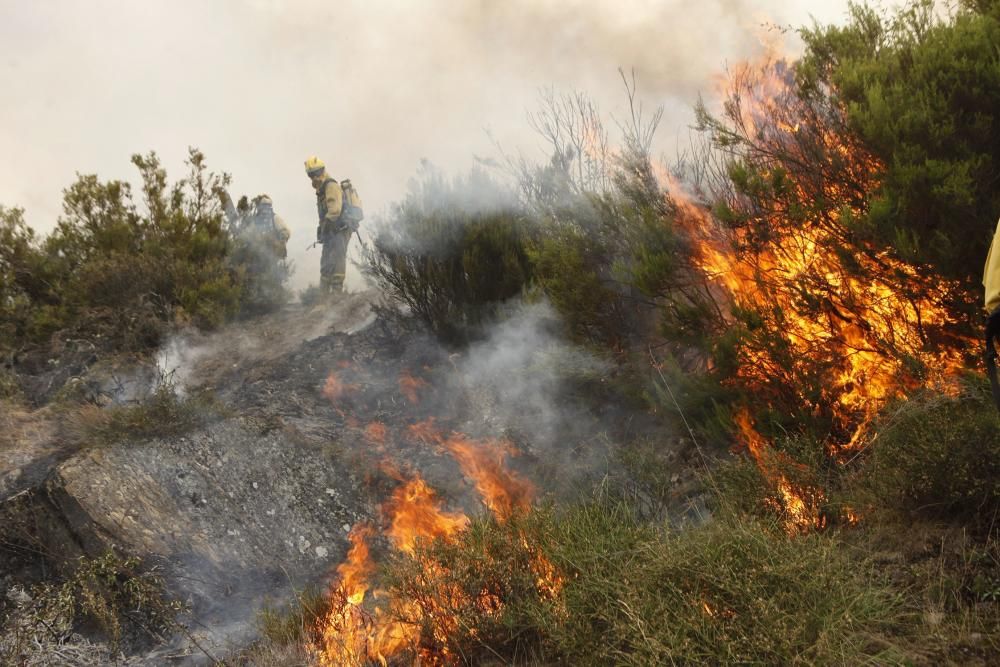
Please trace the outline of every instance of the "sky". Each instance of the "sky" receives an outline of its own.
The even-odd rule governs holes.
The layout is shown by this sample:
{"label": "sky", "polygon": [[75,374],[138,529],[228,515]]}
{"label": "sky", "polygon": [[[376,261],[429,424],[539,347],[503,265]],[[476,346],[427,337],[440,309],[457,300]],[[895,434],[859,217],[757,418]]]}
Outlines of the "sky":
{"label": "sky", "polygon": [[771,26],[794,27],[845,22],[848,0],[336,0],[175,0],[168,2],[141,0],[0,0],[0,205],[24,207],[27,222],[42,233],[51,230],[61,212],[62,191],[80,174],[136,181],[130,155],[156,150],[172,178],[180,178],[189,145],[204,151],[210,168],[233,175],[232,195],[268,193],[292,230],[288,253],[296,264],[295,287],[317,281],[319,250],[305,251],[316,231],[315,199],[302,165],[307,156],[319,155],[335,178],[350,178],[364,199],[366,215],[376,215],[400,199],[423,158],[451,173],[463,173],[479,157],[498,157],[497,142],[506,151],[542,161],[547,157],[525,116],[538,107],[540,89],[587,92],[607,115],[622,118],[628,108],[618,68],[636,71],[639,98],[647,108],[665,107],[656,147],[668,154],[687,134],[699,94],[711,101],[727,64],[760,55],[764,43],[784,38],[787,53],[800,48],[792,32],[781,37]]}

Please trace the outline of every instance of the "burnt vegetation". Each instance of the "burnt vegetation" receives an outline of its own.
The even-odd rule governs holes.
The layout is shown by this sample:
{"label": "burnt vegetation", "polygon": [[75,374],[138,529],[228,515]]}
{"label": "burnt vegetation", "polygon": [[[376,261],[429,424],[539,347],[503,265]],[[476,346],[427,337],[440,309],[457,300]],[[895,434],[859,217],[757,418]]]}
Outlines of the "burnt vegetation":
{"label": "burnt vegetation", "polygon": [[[855,5],[845,26],[802,29],[806,53],[797,61],[770,60],[734,69],[721,113],[699,106],[691,150],[667,168],[650,153],[660,114],[642,109],[633,80],[623,77],[631,110],[614,149],[597,110],[584,96],[547,94],[531,121],[553,156],[542,166],[511,156],[454,181],[425,165],[405,199],[377,224],[363,252],[363,270],[399,307],[417,317],[451,350],[483,339],[515,302],[547,301],[558,313],[562,336],[607,361],[615,377],[575,387],[592,401],[637,404],[684,452],[641,433],[614,444],[614,473],[573,503],[541,503],[508,516],[475,518],[465,528],[391,557],[379,570],[386,613],[415,639],[389,658],[447,664],[994,664],[1000,660],[999,419],[978,368],[979,272],[1000,211],[998,99],[1000,3],[984,0],[938,15],[930,2],[918,0],[891,12]],[[222,221],[217,195],[227,178],[207,173],[202,155],[192,151],[190,176],[170,188],[154,156],[133,158],[143,180],[141,213],[127,184],[83,177],[65,192],[65,215],[52,236],[38,240],[18,209],[0,209],[0,348],[9,360],[0,371],[0,401],[22,402],[19,376],[33,353],[56,354],[83,337],[111,350],[149,350],[179,321],[209,328],[261,307],[260,294],[278,294],[276,285],[255,285]],[[313,659],[328,614],[350,603],[310,593],[295,607],[262,615],[263,643],[239,657],[240,664],[286,664]],[[179,427],[198,418],[189,404],[162,397],[143,410],[110,412],[89,428],[102,439],[155,432],[158,415]],[[679,482],[670,472],[679,465],[699,472],[697,483]]]}
{"label": "burnt vegetation", "polygon": [[[379,282],[450,342],[467,340],[503,312],[507,298],[546,299],[560,312],[566,336],[635,372],[629,380],[650,409],[675,416],[693,445],[714,516],[704,527],[665,526],[656,497],[675,504],[680,492],[665,474],[667,451],[647,442],[626,443],[619,452],[628,477],[622,489],[576,509],[536,509],[509,521],[489,519],[419,553],[399,556],[386,567],[390,598],[411,600],[400,621],[422,628],[416,652],[465,663],[651,664],[720,662],[933,664],[942,661],[989,663],[998,657],[996,451],[1000,421],[977,371],[980,275],[998,212],[995,36],[1000,20],[996,3],[976,3],[942,17],[929,2],[913,2],[895,12],[855,5],[846,26],[803,29],[806,52],[798,61],[771,60],[732,69],[726,104],[718,115],[701,106],[691,150],[667,169],[648,150],[658,115],[644,117],[626,78],[633,114],[613,151],[596,109],[582,96],[546,95],[531,124],[550,145],[552,160],[541,167],[508,156],[503,166],[516,185],[506,194],[480,174],[450,185],[432,178],[416,189],[369,248],[368,267]],[[453,202],[443,215],[427,186],[460,189],[477,181],[490,187],[488,213]],[[559,593],[549,598],[534,582],[518,545],[540,550],[566,579]],[[504,270],[505,294],[468,288]],[[500,237],[503,245],[490,262],[474,260]]]}

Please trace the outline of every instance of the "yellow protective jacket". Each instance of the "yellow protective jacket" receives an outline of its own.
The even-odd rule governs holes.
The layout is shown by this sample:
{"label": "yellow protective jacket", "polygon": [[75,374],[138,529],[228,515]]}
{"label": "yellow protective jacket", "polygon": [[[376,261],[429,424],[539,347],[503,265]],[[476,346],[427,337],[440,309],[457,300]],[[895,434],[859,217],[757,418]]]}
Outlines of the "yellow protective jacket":
{"label": "yellow protective jacket", "polygon": [[998,223],[984,267],[983,282],[985,290],[985,307],[988,314],[1000,307],[1000,221]]}
{"label": "yellow protective jacket", "polygon": [[280,216],[276,215],[274,217],[274,222],[275,232],[280,241],[283,243],[287,242],[290,237],[290,229]]}
{"label": "yellow protective jacket", "polygon": [[318,234],[320,238],[337,231],[337,224],[342,212],[343,194],[340,185],[332,178],[327,177],[316,191],[317,197],[317,206],[319,218],[319,227]]}

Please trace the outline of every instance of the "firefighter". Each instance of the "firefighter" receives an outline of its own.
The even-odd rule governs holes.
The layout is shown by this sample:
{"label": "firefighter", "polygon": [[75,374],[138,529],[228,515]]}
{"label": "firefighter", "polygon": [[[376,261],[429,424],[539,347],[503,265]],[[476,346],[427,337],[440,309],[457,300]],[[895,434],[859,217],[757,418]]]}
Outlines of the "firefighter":
{"label": "firefighter", "polygon": [[231,229],[238,235],[244,238],[259,250],[264,250],[279,259],[285,259],[287,255],[287,242],[290,237],[290,229],[280,216],[274,212],[272,199],[266,194],[257,195],[249,204],[244,196],[237,209],[227,191],[223,191],[221,195],[226,220]]}
{"label": "firefighter", "polygon": [[272,199],[266,193],[255,198],[251,216],[248,222],[251,229],[263,239],[269,245],[272,252],[278,258],[283,259],[287,258],[287,242],[290,237],[290,229],[280,216],[274,212]]}
{"label": "firefighter", "polygon": [[985,309],[988,315],[985,334],[986,343],[985,354],[985,362],[991,385],[995,402],[1000,410],[1000,379],[997,372],[997,353],[994,339],[1000,338],[1000,224],[998,222],[984,268],[983,281],[985,292]]}
{"label": "firefighter", "polygon": [[985,290],[985,310],[992,317],[1000,307],[1000,223],[998,223],[986,261],[983,278],[983,283]]}
{"label": "firefighter", "polygon": [[316,157],[311,157],[305,161],[305,169],[316,192],[319,223],[317,230],[317,242],[323,245],[321,258],[320,277],[320,287],[323,292],[334,296],[342,294],[346,270],[346,261],[348,246],[352,233],[351,226],[342,220],[343,192],[339,183],[327,174],[323,161]]}

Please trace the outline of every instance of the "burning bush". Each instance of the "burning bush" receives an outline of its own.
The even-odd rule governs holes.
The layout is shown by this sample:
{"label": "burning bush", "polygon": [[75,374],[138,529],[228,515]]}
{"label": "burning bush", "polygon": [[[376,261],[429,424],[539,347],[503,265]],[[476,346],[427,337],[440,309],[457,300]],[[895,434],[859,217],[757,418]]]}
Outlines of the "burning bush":
{"label": "burning bush", "polygon": [[[413,557],[400,556],[389,565],[391,596],[417,601],[420,616],[406,620],[421,624],[420,645],[433,655],[449,657],[442,662],[472,664],[492,658],[506,663],[625,664],[711,664],[754,663],[787,664],[800,660],[819,663],[859,663],[869,659],[893,661],[893,654],[873,639],[888,628],[899,603],[870,567],[860,565],[838,542],[818,535],[789,540],[778,527],[725,519],[673,535],[640,520],[624,505],[604,501],[559,512],[543,508],[503,523],[490,519],[476,520],[451,543],[436,543]],[[563,576],[556,590],[542,586],[532,564],[541,552]],[[449,619],[450,633],[434,622],[442,613]],[[429,579],[428,571],[442,574]]]}

